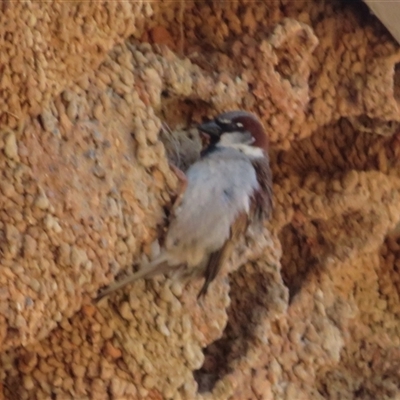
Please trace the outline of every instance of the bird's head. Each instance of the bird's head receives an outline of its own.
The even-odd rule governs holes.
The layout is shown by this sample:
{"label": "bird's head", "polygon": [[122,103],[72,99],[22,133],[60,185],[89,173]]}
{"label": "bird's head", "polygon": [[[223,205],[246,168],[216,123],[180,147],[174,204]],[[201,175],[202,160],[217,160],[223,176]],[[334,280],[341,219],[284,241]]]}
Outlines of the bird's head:
{"label": "bird's head", "polygon": [[198,128],[200,132],[208,137],[208,146],[219,145],[239,148],[249,147],[258,148],[267,153],[269,146],[268,137],[259,119],[253,114],[249,112],[239,110],[226,112],[219,115],[213,120],[200,124]]}

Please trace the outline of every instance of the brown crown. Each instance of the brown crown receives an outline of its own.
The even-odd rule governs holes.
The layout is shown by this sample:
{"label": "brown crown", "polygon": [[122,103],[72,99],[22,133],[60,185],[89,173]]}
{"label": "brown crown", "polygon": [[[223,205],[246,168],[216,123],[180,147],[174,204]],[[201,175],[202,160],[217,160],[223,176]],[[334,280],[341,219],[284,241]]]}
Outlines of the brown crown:
{"label": "brown crown", "polygon": [[268,152],[269,146],[269,139],[267,134],[261,122],[256,115],[246,111],[240,110],[232,111],[221,114],[216,118],[221,119],[231,120],[233,122],[238,122],[242,123],[245,129],[251,133],[255,140],[253,145],[262,149],[266,152]]}

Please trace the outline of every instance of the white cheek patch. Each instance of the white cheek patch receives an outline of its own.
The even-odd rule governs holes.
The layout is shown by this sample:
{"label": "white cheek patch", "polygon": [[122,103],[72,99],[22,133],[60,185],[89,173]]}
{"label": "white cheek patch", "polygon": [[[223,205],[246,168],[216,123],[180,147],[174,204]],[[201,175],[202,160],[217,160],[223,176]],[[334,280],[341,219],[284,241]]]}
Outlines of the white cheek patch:
{"label": "white cheek patch", "polygon": [[225,133],[220,136],[219,144],[232,147],[235,145],[242,144],[252,144],[254,141],[254,139],[249,132],[243,132],[235,131],[233,132]]}
{"label": "white cheek patch", "polygon": [[255,142],[255,138],[251,136],[248,132],[231,132],[222,134],[219,141],[217,145],[219,147],[228,147],[239,151],[247,156],[252,159],[265,157],[262,149],[251,145]]}
{"label": "white cheek patch", "polygon": [[246,155],[250,158],[260,158],[264,157],[264,153],[262,149],[257,147],[254,147],[246,145],[237,145],[234,147]]}

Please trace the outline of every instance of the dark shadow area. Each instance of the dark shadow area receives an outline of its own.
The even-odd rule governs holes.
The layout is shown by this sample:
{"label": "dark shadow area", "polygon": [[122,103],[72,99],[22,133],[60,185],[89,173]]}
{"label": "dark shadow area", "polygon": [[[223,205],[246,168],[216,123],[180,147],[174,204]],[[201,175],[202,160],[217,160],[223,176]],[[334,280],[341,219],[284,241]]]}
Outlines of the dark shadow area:
{"label": "dark shadow area", "polygon": [[228,323],[221,339],[217,340],[204,349],[205,360],[201,369],[194,371],[194,377],[198,384],[198,389],[199,393],[203,393],[212,391],[217,381],[221,379],[230,372],[229,367],[234,359],[238,359],[245,355],[251,346],[257,339],[254,333],[256,326],[262,322],[268,312],[270,301],[269,294],[269,274],[261,271],[255,266],[253,272],[250,274],[244,266],[231,275],[231,304],[228,310]]}
{"label": "dark shadow area", "polygon": [[394,80],[393,78],[394,86],[394,96],[396,100],[396,101],[400,103],[400,63],[396,63],[394,66]]}
{"label": "dark shadow area", "polygon": [[391,136],[399,131],[400,127],[400,123],[398,121],[390,120],[385,120],[378,118],[371,118],[366,115],[360,115],[360,116],[349,119],[355,130],[361,132],[365,132],[371,134],[386,136]]}
{"label": "dark shadow area", "polygon": [[162,101],[160,110],[156,113],[159,118],[163,122],[160,133],[160,139],[164,145],[169,162],[184,171],[199,158],[202,147],[201,139],[196,128],[197,123],[201,122],[205,115],[213,115],[209,107],[205,102],[186,99],[181,99],[171,94],[165,89],[162,95]]}
{"label": "dark shadow area", "polygon": [[316,237],[309,236],[299,228],[298,230],[292,225],[287,225],[280,233],[279,237],[283,249],[290,249],[290,251],[284,251],[281,260],[281,271],[283,280],[289,291],[289,304],[295,296],[302,288],[304,280],[306,280],[309,275],[317,270],[319,262],[317,257],[313,252],[317,246],[322,246],[322,236],[319,243]]}
{"label": "dark shadow area", "polygon": [[[353,123],[346,118],[342,118],[335,123],[319,128],[311,137],[298,141],[293,141],[289,151],[271,151],[271,167],[273,172],[274,182],[279,184],[282,179],[286,179],[290,176],[297,176],[304,180],[312,171],[328,179],[340,176],[349,170],[364,171],[379,170],[379,163],[380,151],[385,150],[388,167],[399,166],[400,163],[393,149],[391,136],[376,135],[373,128],[370,132],[356,130]],[[357,120],[361,119],[366,117],[357,117]]]}

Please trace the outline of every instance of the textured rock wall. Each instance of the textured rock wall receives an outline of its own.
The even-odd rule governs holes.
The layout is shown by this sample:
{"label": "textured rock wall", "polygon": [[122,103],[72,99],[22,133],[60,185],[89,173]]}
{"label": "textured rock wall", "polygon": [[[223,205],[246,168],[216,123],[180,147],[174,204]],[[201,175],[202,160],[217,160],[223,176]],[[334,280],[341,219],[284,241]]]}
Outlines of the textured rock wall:
{"label": "textured rock wall", "polygon": [[[1,14],[0,145],[0,396],[6,399],[391,399],[399,398],[400,268],[400,202],[400,53],[397,45],[361,3],[353,7],[341,2],[271,1],[265,3],[244,1],[230,2],[178,2],[32,3],[3,2]],[[245,237],[223,274],[213,284],[203,305],[196,303],[196,294],[202,282],[173,282],[164,277],[136,283],[97,307],[90,302],[99,289],[156,249],[155,239],[162,234],[177,181],[168,168],[168,158],[185,169],[198,155],[199,145],[193,125],[203,117],[240,106],[259,114],[270,134],[275,197],[274,216],[262,235]]]}

